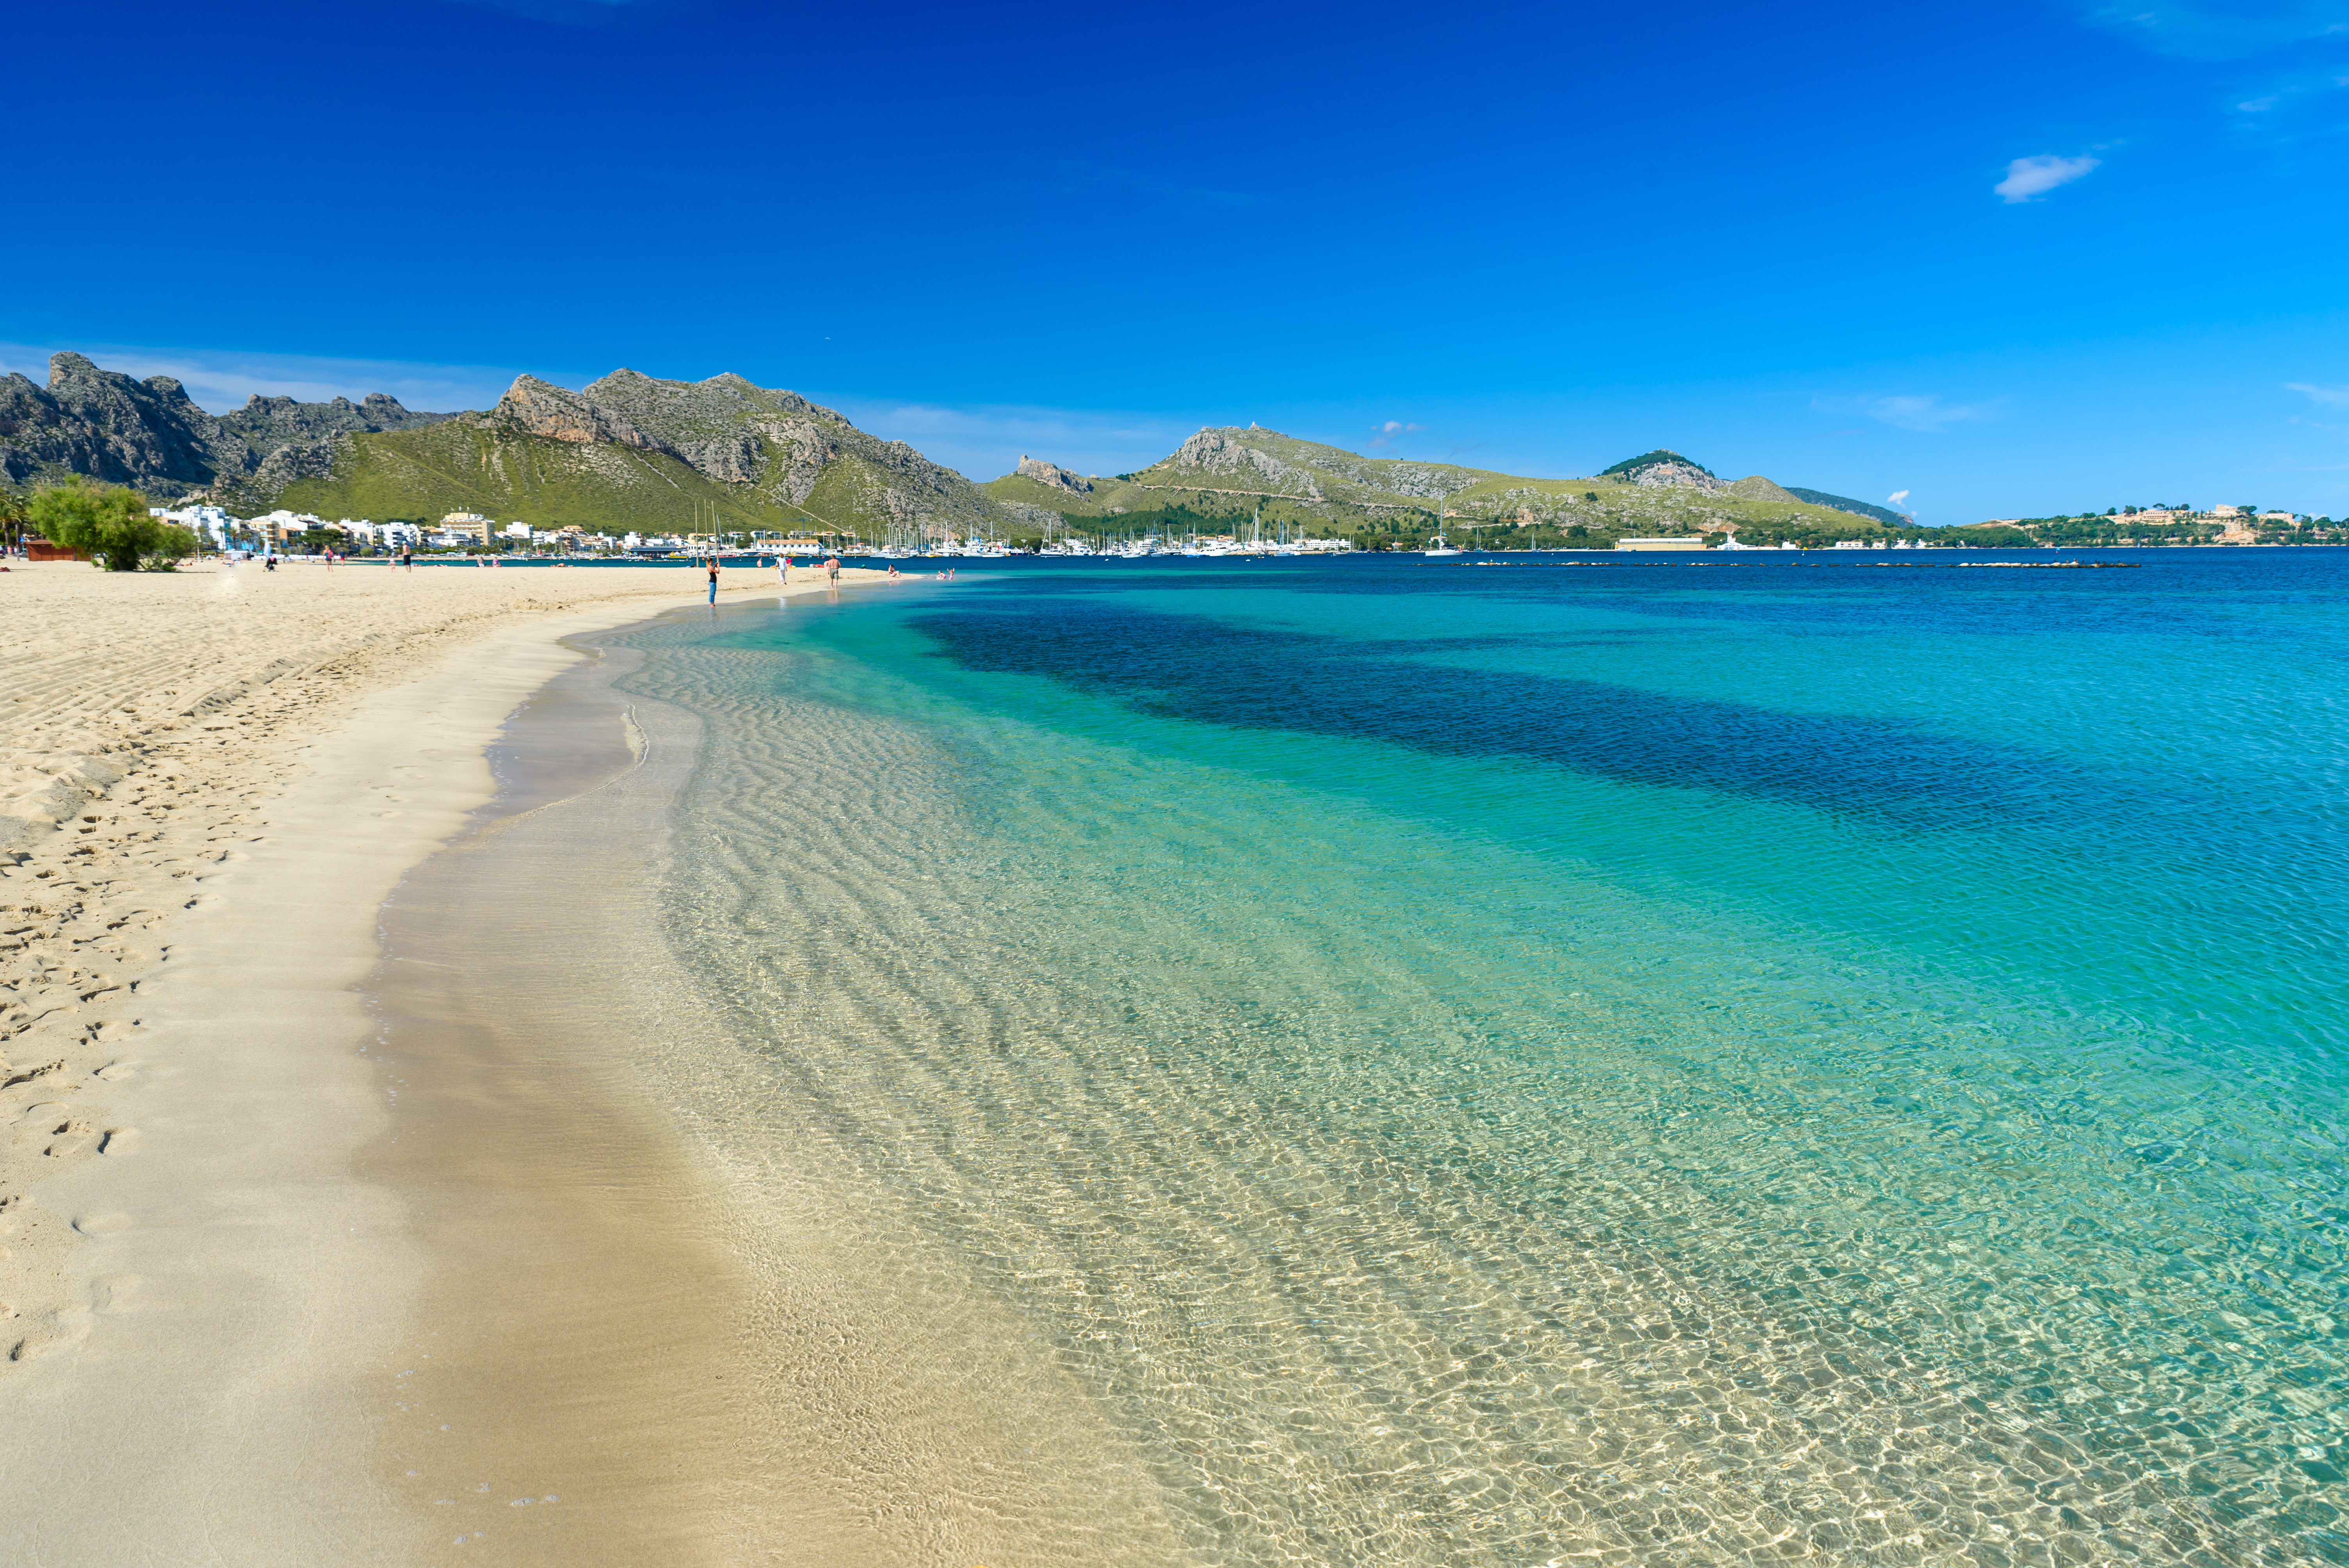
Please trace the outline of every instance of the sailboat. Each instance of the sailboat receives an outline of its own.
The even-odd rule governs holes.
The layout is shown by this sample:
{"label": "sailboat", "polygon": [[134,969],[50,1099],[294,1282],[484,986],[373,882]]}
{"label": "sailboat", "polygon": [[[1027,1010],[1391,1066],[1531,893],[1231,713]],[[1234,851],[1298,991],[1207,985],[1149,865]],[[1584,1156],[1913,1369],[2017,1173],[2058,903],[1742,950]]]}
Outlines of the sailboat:
{"label": "sailboat", "polygon": [[1463,553],[1460,550],[1450,546],[1442,529],[1443,520],[1449,515],[1448,510],[1439,505],[1439,530],[1433,537],[1422,552],[1423,556],[1452,556]]}

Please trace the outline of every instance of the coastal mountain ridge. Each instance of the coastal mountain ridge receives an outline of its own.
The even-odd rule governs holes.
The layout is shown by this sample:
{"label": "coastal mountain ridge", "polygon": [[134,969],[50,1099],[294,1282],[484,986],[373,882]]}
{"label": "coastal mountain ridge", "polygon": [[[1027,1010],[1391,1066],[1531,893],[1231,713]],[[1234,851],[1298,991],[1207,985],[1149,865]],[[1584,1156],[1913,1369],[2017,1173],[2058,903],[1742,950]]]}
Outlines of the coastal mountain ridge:
{"label": "coastal mountain ridge", "polygon": [[53,355],[46,387],[17,372],[0,377],[0,481],[16,488],[75,473],[146,490],[163,499],[216,487],[272,489],[271,463],[280,452],[339,434],[415,429],[451,417],[407,409],[388,395],[370,394],[357,405],[341,397],[321,404],[254,395],[241,409],[221,417],[209,414],[188,397],[180,380],[166,375],[140,379],[100,368],[81,354]]}
{"label": "coastal mountain ridge", "polygon": [[1909,524],[1883,509],[1754,476],[1729,481],[1680,452],[1660,448],[1584,479],[1537,479],[1413,458],[1371,456],[1252,426],[1201,428],[1158,463],[1112,479],[1084,475],[1040,457],[1023,457],[1015,471],[982,485],[802,396],[727,373],[692,383],[619,369],[576,391],[525,374],[487,411],[411,411],[384,394],[317,403],[257,396],[229,415],[206,414],[171,377],[133,377],[65,352],[53,356],[46,388],[19,374],[0,379],[0,480],[18,488],[75,473],[143,489],[158,500],[210,500],[246,516],[278,506],[324,516],[430,518],[453,511],[607,531],[676,531],[682,528],[833,530],[901,541],[983,533],[1013,537],[1171,526],[1218,531],[1242,518],[1375,543],[1409,543],[1438,531],[1521,530],[1513,538],[1597,542],[1632,534],[1728,533],[1752,542],[1835,537]]}
{"label": "coastal mountain ridge", "polygon": [[0,380],[0,480],[16,489],[77,473],[143,490],[158,501],[208,500],[246,516],[278,506],[328,516],[433,517],[455,511],[602,529],[669,531],[702,517],[736,528],[963,533],[1040,524],[905,444],[871,436],[834,409],[728,373],[698,383],[657,378],[622,368],[577,391],[523,375],[489,411],[412,412],[384,394],[318,403],[256,397],[230,415],[206,414],[171,377],[140,378],[99,368],[82,355],[54,355],[46,388],[18,373]]}
{"label": "coastal mountain ridge", "polygon": [[1112,478],[1083,476],[1032,456],[982,488],[1001,502],[1051,510],[1075,526],[1116,527],[1114,518],[1163,516],[1179,508],[1186,520],[1237,512],[1254,523],[1301,522],[1316,531],[1342,533],[1372,543],[1414,542],[1441,530],[1478,533],[1487,544],[1534,538],[1594,542],[1631,535],[1728,534],[1752,543],[1881,533],[1856,507],[1824,504],[1760,475],[1727,481],[1681,453],[1660,448],[1587,478],[1537,479],[1415,458],[1375,458],[1252,426],[1202,428],[1156,465]]}

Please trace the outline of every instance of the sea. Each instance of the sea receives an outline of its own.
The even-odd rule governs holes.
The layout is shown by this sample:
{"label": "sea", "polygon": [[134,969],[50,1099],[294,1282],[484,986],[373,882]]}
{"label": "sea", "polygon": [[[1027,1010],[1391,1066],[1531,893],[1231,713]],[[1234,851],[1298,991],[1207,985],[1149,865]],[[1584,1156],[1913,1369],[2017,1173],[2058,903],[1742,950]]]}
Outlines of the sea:
{"label": "sea", "polygon": [[[816,1148],[893,1227],[886,1246],[940,1264],[912,1320],[971,1315],[1040,1348],[1058,1399],[1081,1401],[1176,1560],[1218,1564],[2349,1563],[2349,1337],[2343,1122],[2349,1038],[2349,551],[2238,550],[1098,560],[928,563],[898,585],[674,616],[606,640],[636,651],[624,692],[692,717],[697,738],[654,893],[662,940],[742,1049],[779,1165]],[[948,1483],[1016,1534],[1028,1486],[1012,1453]],[[830,1244],[855,1247],[863,1207],[842,1199]]]}

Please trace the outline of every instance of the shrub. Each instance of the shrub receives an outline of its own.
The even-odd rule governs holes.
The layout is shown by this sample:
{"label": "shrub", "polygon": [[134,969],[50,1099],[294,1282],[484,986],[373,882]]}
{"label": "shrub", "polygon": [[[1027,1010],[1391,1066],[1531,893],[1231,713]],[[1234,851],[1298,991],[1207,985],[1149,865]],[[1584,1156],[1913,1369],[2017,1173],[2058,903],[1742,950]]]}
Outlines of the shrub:
{"label": "shrub", "polygon": [[192,531],[149,515],[145,497],[129,488],[92,483],[77,474],[65,482],[37,490],[26,511],[26,522],[50,542],[90,555],[107,571],[126,572],[139,569],[143,562],[152,569],[170,570],[182,558],[196,553],[197,542]]}

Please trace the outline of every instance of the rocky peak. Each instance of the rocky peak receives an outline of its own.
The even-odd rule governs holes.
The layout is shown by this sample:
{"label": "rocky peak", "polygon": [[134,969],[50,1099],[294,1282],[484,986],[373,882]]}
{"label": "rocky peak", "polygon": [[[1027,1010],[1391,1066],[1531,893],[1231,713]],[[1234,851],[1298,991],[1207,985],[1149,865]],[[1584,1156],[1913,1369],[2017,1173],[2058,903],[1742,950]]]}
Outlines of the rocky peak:
{"label": "rocky peak", "polygon": [[1090,494],[1093,487],[1089,480],[1048,461],[1022,455],[1015,471],[1019,476],[1071,494]]}
{"label": "rocky peak", "polygon": [[1721,492],[1730,487],[1700,464],[1671,449],[1658,449],[1604,469],[1599,477],[1616,479],[1621,482],[1646,487],[1686,487],[1708,492]]}
{"label": "rocky peak", "polygon": [[19,484],[40,473],[78,472],[110,483],[169,486],[176,491],[210,482],[219,465],[222,438],[214,421],[188,399],[177,380],[165,377],[144,382],[122,373],[103,370],[79,353],[61,352],[51,356],[47,388],[35,388],[26,377],[11,377],[0,392],[0,471]]}
{"label": "rocky peak", "polygon": [[1725,490],[1729,486],[1705,470],[1689,464],[1665,463],[1644,468],[1630,479],[1633,484],[1645,487],[1685,487],[1709,492]]}
{"label": "rocky peak", "polygon": [[525,374],[517,378],[498,404],[495,414],[533,434],[571,443],[615,442],[644,449],[661,449],[662,445],[636,428],[630,421],[605,407],[588,393],[576,393]]}
{"label": "rocky peak", "polygon": [[1274,435],[1252,426],[1247,431],[1237,428],[1206,428],[1188,438],[1168,460],[1176,468],[1231,475],[1244,481],[1261,480],[1268,490],[1319,500],[1322,494],[1313,473],[1291,464],[1247,440],[1248,435]]}
{"label": "rocky peak", "polygon": [[69,351],[63,351],[51,355],[48,387],[53,393],[70,382],[78,380],[98,380],[111,374],[125,381],[130,380],[129,377],[103,371],[86,356]]}
{"label": "rocky peak", "polygon": [[16,485],[76,473],[137,487],[166,499],[243,484],[282,447],[311,447],[354,431],[378,431],[439,421],[448,416],[410,411],[378,393],[357,407],[342,397],[321,404],[256,396],[232,414],[215,418],[194,404],[177,377],[160,375],[142,379],[99,367],[85,356],[68,351],[52,355],[47,388],[18,374],[0,378],[0,477]]}
{"label": "rocky peak", "polygon": [[[370,395],[360,406],[339,395],[326,402],[306,403],[287,397],[254,395],[239,409],[217,419],[222,435],[243,444],[253,457],[264,457],[281,445],[311,443],[350,432],[376,432],[435,422],[448,416],[410,412],[382,394]],[[251,461],[240,465],[251,470]]]}

